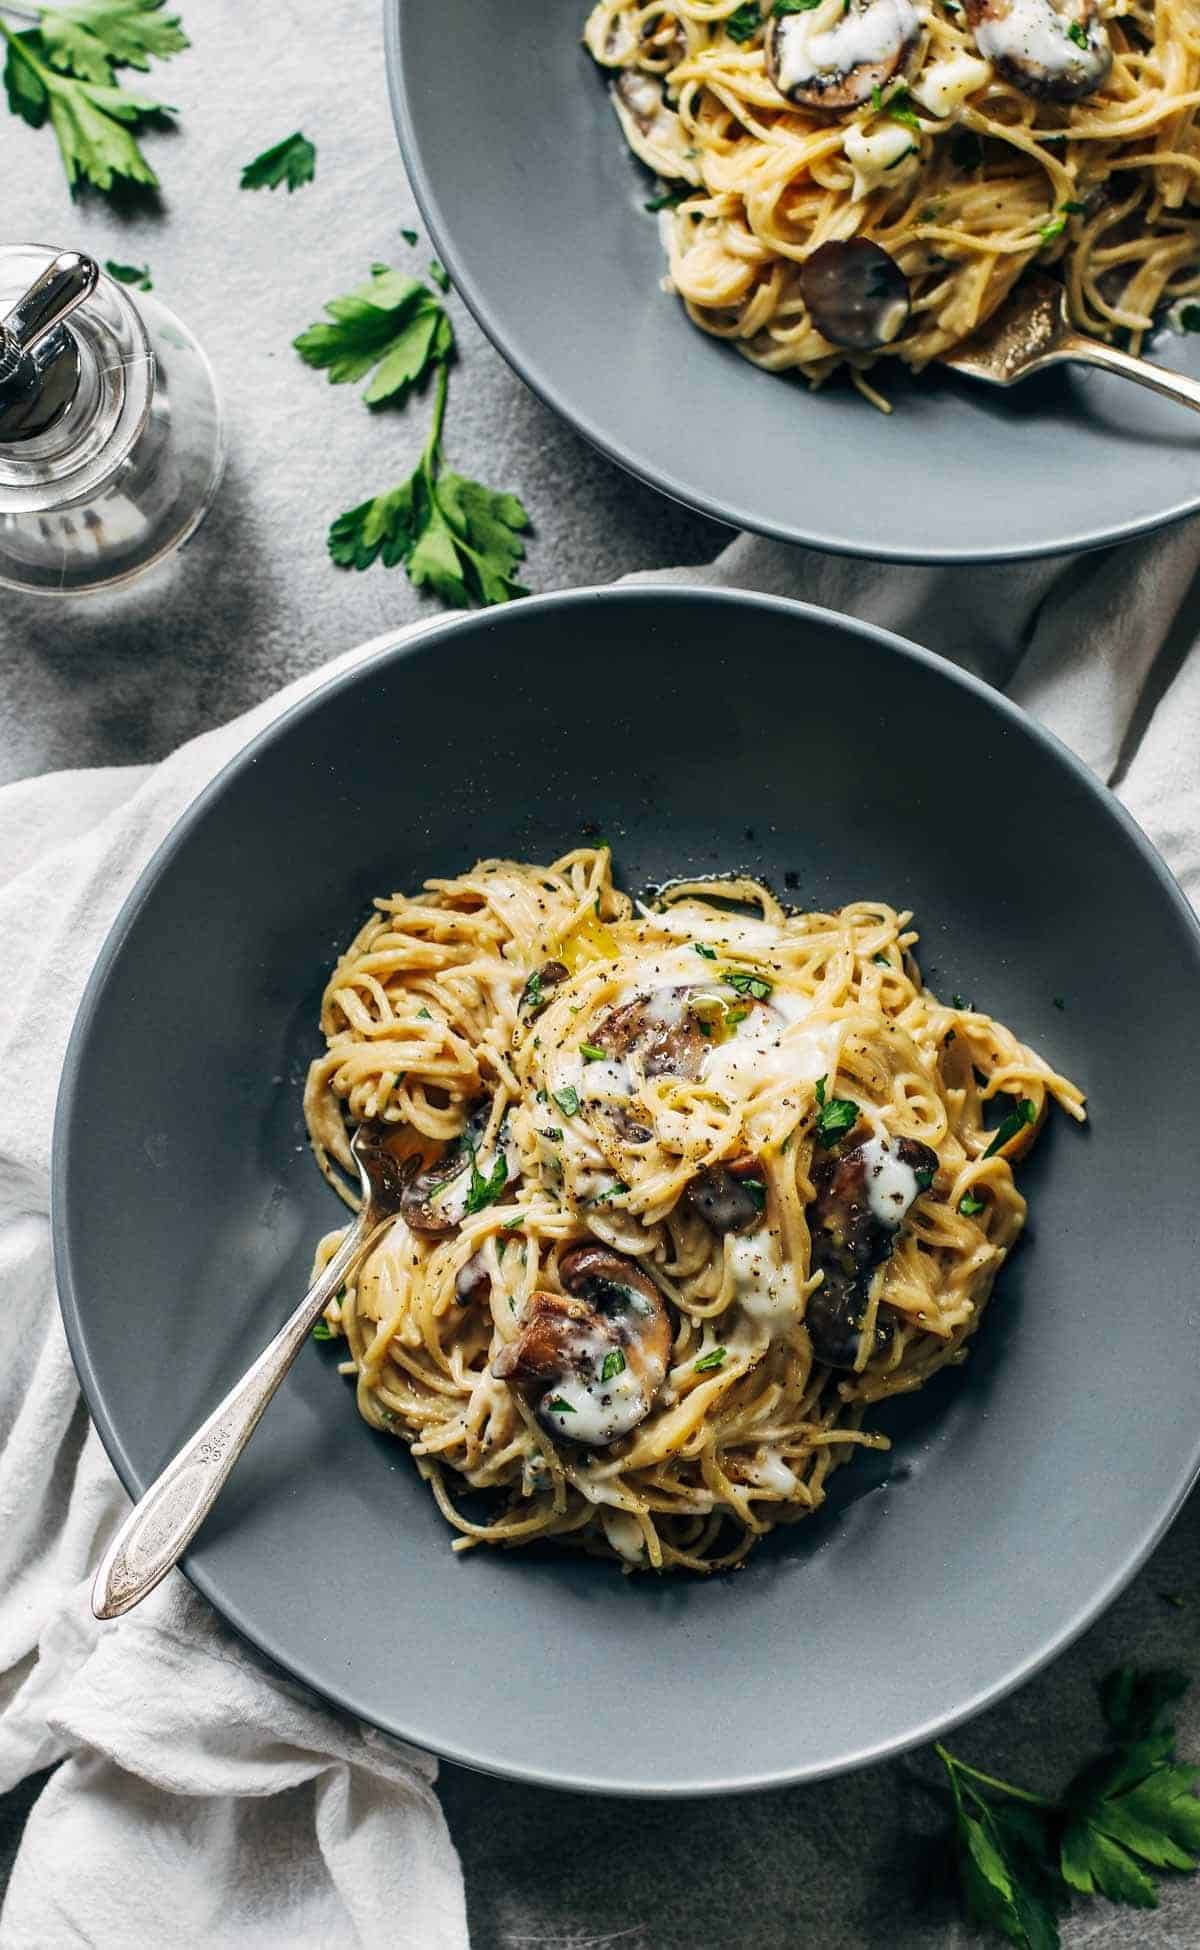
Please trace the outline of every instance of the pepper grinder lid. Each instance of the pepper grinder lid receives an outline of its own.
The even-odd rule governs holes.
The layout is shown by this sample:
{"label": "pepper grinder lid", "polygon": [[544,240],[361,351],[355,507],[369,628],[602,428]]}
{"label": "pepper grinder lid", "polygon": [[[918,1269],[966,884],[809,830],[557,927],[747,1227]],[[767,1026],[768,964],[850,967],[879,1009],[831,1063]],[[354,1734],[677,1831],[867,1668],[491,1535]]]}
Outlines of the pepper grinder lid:
{"label": "pepper grinder lid", "polygon": [[95,291],[100,269],[94,259],[77,252],[61,252],[46,267],[0,323],[0,443],[19,442],[44,432],[57,421],[76,396],[81,381],[78,343],[63,321]]}

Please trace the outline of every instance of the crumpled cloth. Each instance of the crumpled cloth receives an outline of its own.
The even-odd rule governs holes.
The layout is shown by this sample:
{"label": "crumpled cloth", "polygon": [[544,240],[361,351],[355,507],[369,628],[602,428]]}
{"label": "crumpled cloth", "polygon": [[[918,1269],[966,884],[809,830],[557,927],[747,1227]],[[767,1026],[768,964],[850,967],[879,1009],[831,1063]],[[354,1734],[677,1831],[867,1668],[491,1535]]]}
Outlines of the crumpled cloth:
{"label": "crumpled cloth", "polygon": [[[0,790],[0,1302],[8,1330],[0,1373],[0,1790],[61,1758],[29,1821],[0,1922],[0,1950],[215,1944],[455,1950],[467,1943],[461,1874],[434,1792],[435,1762],[317,1705],[242,1649],[178,1575],[129,1617],[100,1628],[88,1610],[88,1576],[127,1504],[84,1414],[55,1302],[47,1221],[51,1120],[61,1058],[91,960],[143,864],[197,790],[271,717],[340,666],[333,664],[233,723],[191,742],[158,767],[54,774]],[[708,568],[654,578],[746,587],[804,598],[878,622],[954,658],[1037,714],[1119,792],[1195,902],[1200,896],[1200,522],[1082,559],[980,569],[935,570],[850,562],[741,536]]]}

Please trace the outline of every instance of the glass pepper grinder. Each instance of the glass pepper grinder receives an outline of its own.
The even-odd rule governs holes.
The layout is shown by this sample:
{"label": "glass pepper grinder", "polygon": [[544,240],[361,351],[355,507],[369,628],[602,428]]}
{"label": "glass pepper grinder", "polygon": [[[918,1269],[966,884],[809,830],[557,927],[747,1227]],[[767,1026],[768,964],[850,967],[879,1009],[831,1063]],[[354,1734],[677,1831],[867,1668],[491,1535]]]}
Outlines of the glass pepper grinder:
{"label": "glass pepper grinder", "polygon": [[194,532],[215,496],[224,462],[220,414],[212,373],[201,347],[183,324],[151,294],[133,298],[85,255],[26,244],[0,248],[0,586],[51,593],[82,593],[127,583],[181,547]]}

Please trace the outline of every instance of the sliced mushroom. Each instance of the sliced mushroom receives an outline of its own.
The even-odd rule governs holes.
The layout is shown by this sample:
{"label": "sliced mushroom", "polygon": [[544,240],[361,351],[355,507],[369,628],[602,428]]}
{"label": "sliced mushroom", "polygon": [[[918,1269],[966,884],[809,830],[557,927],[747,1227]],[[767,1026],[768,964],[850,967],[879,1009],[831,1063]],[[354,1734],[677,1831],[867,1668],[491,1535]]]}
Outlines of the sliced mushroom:
{"label": "sliced mushroom", "polygon": [[894,259],[878,245],[862,237],[823,244],[800,267],[798,279],[801,296],[819,332],[833,344],[854,351],[872,351],[893,342],[902,333],[910,314],[911,304],[908,280]]}
{"label": "sliced mushroom", "polygon": [[1096,0],[965,0],[966,13],[979,53],[1015,86],[1034,98],[1066,103],[1084,98],[1103,85],[1112,67],[1113,53],[1107,27],[1100,17]]}
{"label": "sliced mushroom", "polygon": [[699,1078],[703,1057],[711,1042],[700,1026],[701,1020],[689,1006],[695,992],[691,987],[679,986],[655,990],[609,1012],[592,1035],[591,1041],[614,1061],[639,1056],[647,1079],[669,1074],[692,1082]]}
{"label": "sliced mushroom", "polygon": [[816,7],[772,17],[766,40],[767,71],[779,92],[792,102],[839,113],[860,106],[905,70],[921,38],[921,16],[910,0],[820,0]]}
{"label": "sliced mushroom", "polygon": [[496,1154],[481,1160],[476,1154],[490,1115],[490,1107],[485,1100],[473,1113],[464,1132],[429,1162],[428,1153],[414,1158],[408,1164],[408,1178],[400,1199],[400,1212],[412,1231],[437,1236],[452,1231],[464,1218],[472,1182],[472,1169],[488,1181],[496,1170],[497,1158],[504,1158],[507,1185],[517,1176],[517,1158],[503,1131]]}
{"label": "sliced mushroom", "polygon": [[489,1298],[491,1290],[491,1276],[488,1270],[485,1255],[480,1251],[472,1255],[458,1271],[455,1281],[455,1296],[459,1306],[467,1306],[476,1303],[483,1303]]}
{"label": "sliced mushroom", "polygon": [[680,116],[667,104],[664,84],[660,78],[635,69],[624,69],[611,86],[612,101],[629,147],[645,163],[665,178],[686,181],[698,186],[700,179],[696,162],[686,154],[691,145]]}
{"label": "sliced mushroom", "polygon": [[[804,1321],[818,1361],[834,1368],[853,1369],[858,1361],[863,1322],[868,1308],[874,1271],[890,1256],[894,1234],[912,1204],[931,1183],[938,1164],[937,1153],[917,1140],[901,1138],[889,1144],[876,1137],[836,1151],[818,1152],[813,1171],[815,1194],[807,1213],[812,1242],[811,1272],[821,1271],[822,1283],[809,1297]],[[877,1308],[871,1359],[889,1346],[896,1326],[895,1312],[884,1304]]]}
{"label": "sliced mushroom", "polygon": [[559,1261],[559,1276],[566,1293],[535,1292],[528,1303],[520,1336],[501,1351],[491,1366],[494,1376],[526,1384],[536,1397],[533,1409],[539,1421],[552,1435],[596,1448],[621,1440],[646,1416],[665,1378],[672,1344],[672,1328],[664,1301],[651,1277],[633,1260],[591,1241],[570,1249]]}
{"label": "sliced mushroom", "polygon": [[758,1224],[764,1201],[764,1188],[758,1174],[760,1167],[757,1159],[752,1157],[727,1164],[716,1164],[697,1174],[686,1189],[686,1201],[689,1207],[720,1235],[749,1231]]}

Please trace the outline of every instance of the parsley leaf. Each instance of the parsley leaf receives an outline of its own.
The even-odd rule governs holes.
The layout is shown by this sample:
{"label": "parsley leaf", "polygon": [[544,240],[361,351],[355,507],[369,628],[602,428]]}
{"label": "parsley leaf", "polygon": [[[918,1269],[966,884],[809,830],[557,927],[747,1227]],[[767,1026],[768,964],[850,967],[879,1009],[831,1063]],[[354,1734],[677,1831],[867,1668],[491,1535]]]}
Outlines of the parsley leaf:
{"label": "parsley leaf", "polygon": [[1043,244],[1048,244],[1056,240],[1062,235],[1066,228],[1067,218],[1065,214],[1061,213],[1039,228],[1039,235]]}
{"label": "parsley leaf", "polygon": [[447,382],[446,363],[439,359],[433,427],[417,467],[408,479],[337,517],[328,531],[328,552],[339,567],[365,570],[378,559],[388,568],[402,564],[415,587],[427,587],[451,606],[500,603],[527,593],[513,573],[526,551],[520,534],[529,527],[528,515],[518,498],[441,468],[441,437]]}
{"label": "parsley leaf", "polygon": [[1003,1119],[983,1155],[986,1160],[998,1152],[1027,1125],[1034,1123],[1036,1116],[1034,1104],[1029,1099],[1022,1099],[1014,1110]]}
{"label": "parsley leaf", "polygon": [[857,1122],[859,1115],[859,1106],[854,1101],[826,1097],[827,1078],[823,1076],[816,1084],[816,1100],[818,1107],[816,1133],[818,1141],[823,1147],[832,1148]]}
{"label": "parsley leaf", "polygon": [[645,202],[643,207],[648,213],[655,214],[662,210],[675,207],[689,197],[698,193],[696,186],[689,183],[683,183],[672,186]]}
{"label": "parsley leaf", "polygon": [[746,1178],[741,1181],[743,1188],[747,1191],[756,1210],[761,1213],[765,1209],[766,1201],[766,1189],[763,1181],[755,1178]]}
{"label": "parsley leaf", "polygon": [[747,995],[759,1000],[765,1000],[772,994],[774,985],[772,981],[751,971],[725,969],[720,972],[720,978],[740,994]]}
{"label": "parsley leaf", "polygon": [[744,43],[752,40],[762,24],[762,17],[757,0],[745,0],[744,4],[739,5],[724,21],[725,30],[735,42]]}
{"label": "parsley leaf", "polygon": [[165,59],[190,47],[177,15],[162,13],[163,0],[78,0],[67,8],[39,10],[38,30],[50,63],[55,69],[101,85],[112,85],[114,67],[127,66],[146,72],[152,58]]}
{"label": "parsley leaf", "polygon": [[814,10],[817,6],[821,4],[821,0],[774,0],[772,11],[773,16],[778,18]]}
{"label": "parsley leaf", "polygon": [[575,1116],[579,1109],[579,1099],[577,1090],[572,1086],[565,1086],[563,1089],[553,1092],[553,1099],[564,1116],[569,1118]]}
{"label": "parsley leaf", "polygon": [[727,1349],[721,1345],[710,1350],[694,1362],[694,1372],[707,1372],[720,1368],[723,1364],[727,1354]]}
{"label": "parsley leaf", "polygon": [[471,1151],[471,1178],[465,1205],[465,1216],[470,1216],[498,1200],[506,1189],[508,1178],[507,1163],[502,1150],[497,1153],[490,1176],[485,1176],[479,1171],[475,1152]]}
{"label": "parsley leaf", "polygon": [[606,1060],[606,1052],[597,1045],[589,1043],[580,1043],[579,1052],[585,1063]]}
{"label": "parsley leaf", "polygon": [[16,31],[0,18],[0,37],[7,46],[4,84],[10,109],[32,128],[41,128],[49,120],[57,141],[67,182],[73,195],[81,182],[108,193],[119,180],[153,189],[158,187],[158,178],[141,149],[134,131],[147,121],[161,120],[174,112],[163,103],[126,90],[111,80],[92,80],[59,71],[41,30]]}
{"label": "parsley leaf", "polygon": [[900,87],[885,101],[881,87],[877,85],[872,89],[871,100],[874,111],[919,133],[923,125],[910,105],[911,99],[907,88]]}
{"label": "parsley leaf", "polygon": [[574,1414],[578,1411],[561,1396],[556,1396],[549,1399],[546,1405],[550,1410],[560,1413]]}
{"label": "parsley leaf", "polygon": [[312,1339],[319,1342],[327,1342],[336,1338],[334,1330],[322,1315],[315,1323],[312,1329]]}
{"label": "parsley leaf", "polygon": [[717,958],[715,949],[707,945],[694,942],[692,945],[695,952],[702,957],[708,960],[716,960]]}
{"label": "parsley leaf", "polygon": [[1067,35],[1078,47],[1085,51],[1089,50],[1090,44],[1087,30],[1081,23],[1073,21],[1066,28]]}
{"label": "parsley leaf", "polygon": [[104,268],[108,275],[123,284],[132,286],[144,292],[154,289],[149,265],[138,266],[123,264],[110,260],[105,260]]}
{"label": "parsley leaf", "polygon": [[985,1209],[986,1201],[968,1191],[960,1200],[957,1208],[960,1214],[965,1217],[973,1217]]}
{"label": "parsley leaf", "polygon": [[286,181],[289,193],[311,182],[315,177],[316,147],[299,130],[264,151],[243,168],[239,184],[243,190],[274,189]]}
{"label": "parsley leaf", "polygon": [[626,1359],[621,1349],[615,1347],[605,1355],[600,1375],[601,1382],[607,1382],[626,1369]]}
{"label": "parsley leaf", "polygon": [[368,282],[324,305],[331,323],[317,322],[293,340],[294,347],[307,365],[328,371],[331,384],[353,383],[376,369],[362,396],[368,407],[403,398],[433,366],[446,361],[453,348],[453,330],[440,300],[420,280],[401,275],[384,265],[375,264]]}

